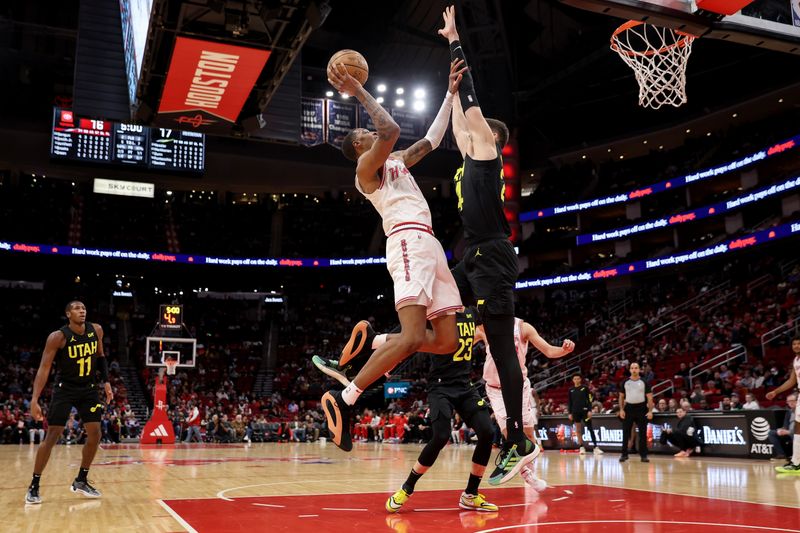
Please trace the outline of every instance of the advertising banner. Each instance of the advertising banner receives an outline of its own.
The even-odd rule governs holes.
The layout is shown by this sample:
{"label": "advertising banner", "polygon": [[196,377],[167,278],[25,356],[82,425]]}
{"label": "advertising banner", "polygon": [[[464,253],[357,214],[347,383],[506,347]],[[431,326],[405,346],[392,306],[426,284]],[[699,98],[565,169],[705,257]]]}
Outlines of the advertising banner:
{"label": "advertising banner", "polygon": [[302,98],[302,105],[301,136],[300,142],[303,146],[315,146],[324,143],[324,99]]}
{"label": "advertising banner", "polygon": [[403,398],[410,392],[411,388],[411,382],[388,382],[384,383],[384,397],[388,399],[395,398]]}
{"label": "advertising banner", "polygon": [[191,127],[198,131],[225,130],[235,123],[241,110],[270,55],[270,51],[181,37],[177,36],[158,111],[158,121],[162,124],[181,127]]}
{"label": "advertising banner", "polygon": [[356,128],[357,107],[355,104],[343,103],[331,100],[327,100],[327,143],[340,149],[344,138],[352,129]]}
{"label": "advertising banner", "polygon": [[[769,459],[773,454],[772,446],[767,439],[769,431],[778,427],[784,415],[784,411],[771,409],[725,412],[706,411],[690,413],[694,421],[695,435],[702,444],[702,455],[761,459]],[[543,416],[539,418],[538,436],[545,449],[575,450],[579,448],[574,425],[565,416]],[[596,439],[599,445],[604,451],[621,452],[623,437],[622,421],[615,415],[595,415],[592,419]],[[661,433],[666,429],[675,427],[678,420],[677,415],[656,413],[653,418],[647,425],[647,443],[649,453],[675,453],[676,449],[668,444],[664,445],[660,444]],[[591,444],[591,438],[588,429],[584,427],[583,440]]]}

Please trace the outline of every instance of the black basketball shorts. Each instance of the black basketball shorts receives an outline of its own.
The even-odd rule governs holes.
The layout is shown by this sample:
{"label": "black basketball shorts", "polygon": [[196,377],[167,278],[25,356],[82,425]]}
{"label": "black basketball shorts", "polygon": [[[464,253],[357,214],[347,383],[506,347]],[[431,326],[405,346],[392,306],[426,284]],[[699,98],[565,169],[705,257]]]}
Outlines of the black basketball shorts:
{"label": "black basketball shorts", "polygon": [[73,385],[64,382],[54,384],[53,394],[47,419],[50,426],[65,426],[73,405],[77,410],[83,423],[94,422],[100,422],[104,411],[104,404],[100,398],[100,391],[94,384],[81,386]]}
{"label": "black basketball shorts", "polygon": [[512,244],[508,239],[493,239],[488,241],[466,246],[463,260],[455,266],[452,271],[464,304],[475,304],[482,319],[488,316],[514,316],[514,290],[518,275],[518,260]]}

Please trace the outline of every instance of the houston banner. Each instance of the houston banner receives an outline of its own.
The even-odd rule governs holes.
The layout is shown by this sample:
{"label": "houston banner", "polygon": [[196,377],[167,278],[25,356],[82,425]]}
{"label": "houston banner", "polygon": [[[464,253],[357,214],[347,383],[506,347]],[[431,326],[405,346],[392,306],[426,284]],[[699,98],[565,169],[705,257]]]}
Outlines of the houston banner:
{"label": "houston banner", "polygon": [[241,110],[270,55],[269,51],[181,37],[177,36],[158,111],[158,123],[184,129],[193,129],[199,131],[226,130],[235,123]]}

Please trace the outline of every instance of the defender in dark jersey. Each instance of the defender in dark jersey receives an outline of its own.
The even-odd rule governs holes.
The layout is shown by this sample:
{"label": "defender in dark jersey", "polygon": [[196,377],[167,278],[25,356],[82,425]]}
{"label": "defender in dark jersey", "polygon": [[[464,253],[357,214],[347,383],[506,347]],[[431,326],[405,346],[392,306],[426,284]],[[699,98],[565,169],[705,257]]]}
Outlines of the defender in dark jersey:
{"label": "defender in dark jersey", "polygon": [[[386,510],[391,513],[397,513],[413,492],[416,482],[435,462],[439,453],[449,441],[451,433],[451,421],[455,410],[461,417],[476,433],[477,442],[472,459],[472,467],[467,486],[460,499],[459,506],[464,509],[488,512],[497,511],[497,506],[487,501],[477,490],[491,455],[493,434],[488,405],[470,382],[470,374],[472,367],[472,350],[476,326],[474,310],[456,313],[458,333],[458,348],[454,353],[447,355],[430,354],[431,364],[428,380],[428,399],[433,437],[425,446],[402,488],[389,497],[386,503]],[[314,363],[319,369],[346,385],[348,380],[335,361],[326,361],[315,356]],[[370,349],[357,352],[358,359],[368,359]],[[349,359],[354,363],[357,359]]]}
{"label": "defender in dark jersey", "polygon": [[49,459],[51,450],[63,432],[72,407],[76,407],[86,430],[87,440],[83,448],[82,460],[78,475],[72,484],[71,491],[92,498],[101,498],[101,493],[89,484],[87,477],[89,469],[98,448],[101,434],[100,423],[104,407],[96,382],[95,374],[99,369],[105,390],[105,400],[107,404],[114,398],[108,378],[108,366],[103,350],[103,331],[100,325],[86,322],[86,307],[81,301],[73,301],[66,305],[65,312],[70,324],[49,334],[35,380],[31,404],[31,415],[36,420],[42,420],[42,409],[37,402],[47,382],[51,367],[55,362],[56,374],[48,417],[49,426],[45,440],[41,444],[36,456],[32,481],[26,495],[26,504],[40,504],[39,484],[42,473]]}
{"label": "defender in dark jersey", "polygon": [[523,377],[517,359],[514,341],[514,289],[518,273],[517,256],[509,239],[511,231],[503,210],[504,182],[501,152],[508,140],[508,129],[501,121],[485,118],[479,105],[469,70],[463,71],[466,62],[455,23],[454,7],[450,6],[443,12],[444,27],[438,32],[449,41],[452,61],[450,77],[458,86],[458,98],[454,99],[452,115],[453,132],[465,162],[455,175],[455,188],[458,199],[458,208],[463,222],[466,247],[463,260],[452,270],[465,304],[476,303],[496,365],[507,415],[508,438],[501,451],[498,465],[488,482],[495,485],[506,482],[537,456],[541,450],[523,434],[522,401]]}

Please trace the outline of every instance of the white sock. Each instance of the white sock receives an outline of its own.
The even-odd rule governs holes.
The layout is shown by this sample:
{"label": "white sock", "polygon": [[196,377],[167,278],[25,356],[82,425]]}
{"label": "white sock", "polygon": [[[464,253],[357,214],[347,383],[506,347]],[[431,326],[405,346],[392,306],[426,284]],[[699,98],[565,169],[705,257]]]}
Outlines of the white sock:
{"label": "white sock", "polygon": [[533,469],[527,464],[522,467],[522,468],[520,472],[521,475],[527,475],[530,473],[532,475],[534,474]]}
{"label": "white sock", "polygon": [[792,463],[795,465],[800,465],[800,434],[795,434],[793,438],[793,448]]}
{"label": "white sock", "polygon": [[373,340],[372,347],[373,350],[378,349],[381,345],[385,344],[387,340],[388,334],[380,334],[375,336]]}
{"label": "white sock", "polygon": [[349,385],[346,387],[342,393],[342,397],[345,403],[350,406],[354,405],[359,397],[364,391],[360,389],[351,381]]}

